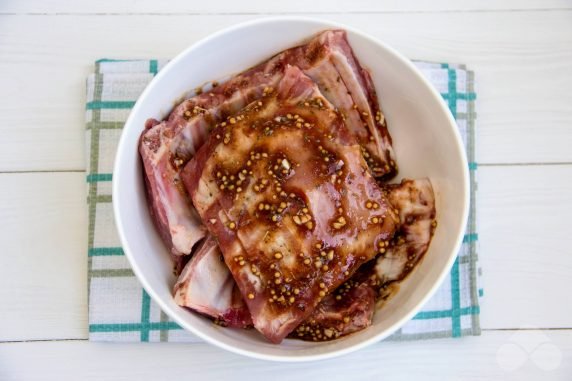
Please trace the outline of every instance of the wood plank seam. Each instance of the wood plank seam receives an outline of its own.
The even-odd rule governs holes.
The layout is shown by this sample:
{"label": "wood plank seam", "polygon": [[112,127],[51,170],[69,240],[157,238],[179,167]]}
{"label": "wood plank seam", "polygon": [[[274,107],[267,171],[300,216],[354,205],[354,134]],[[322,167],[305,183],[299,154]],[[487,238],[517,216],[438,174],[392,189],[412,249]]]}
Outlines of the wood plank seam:
{"label": "wood plank seam", "polygon": [[[572,328],[568,328],[564,327],[560,328],[548,328],[536,327],[534,328],[483,328],[482,331],[485,332],[504,332],[511,333],[509,332],[532,331],[553,331],[572,332]],[[4,344],[25,343],[32,343],[55,342],[86,342],[90,340],[87,338],[60,338],[56,339],[43,339],[21,340],[0,340],[0,345]],[[209,344],[205,342],[201,342],[199,343],[187,343],[192,345],[195,344]],[[382,340],[380,343],[384,341]]]}
{"label": "wood plank seam", "polygon": [[376,10],[370,11],[293,11],[271,12],[163,12],[147,12],[137,13],[115,12],[94,12],[90,13],[72,12],[0,12],[0,16],[237,16],[292,15],[309,15],[313,16],[320,15],[377,15],[400,14],[452,14],[481,13],[509,13],[532,12],[567,12],[572,11],[572,8],[557,8],[545,9],[541,8],[523,9],[483,9],[461,10],[439,10],[435,11],[423,10],[396,10],[380,11]]}

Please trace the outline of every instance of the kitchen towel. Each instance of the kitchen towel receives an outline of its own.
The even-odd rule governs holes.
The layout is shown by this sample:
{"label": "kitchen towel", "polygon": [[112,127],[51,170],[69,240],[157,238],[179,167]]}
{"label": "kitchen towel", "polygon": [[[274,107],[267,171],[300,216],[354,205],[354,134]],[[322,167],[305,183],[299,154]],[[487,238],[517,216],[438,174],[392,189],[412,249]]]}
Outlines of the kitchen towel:
{"label": "kitchen towel", "polygon": [[[88,261],[89,297],[89,339],[95,341],[138,342],[200,342],[201,340],[184,330],[174,322],[151,300],[134,275],[121,247],[114,221],[111,188],[114,156],[124,123],[137,98],[153,77],[168,62],[164,60],[123,60],[101,59],[95,63],[96,72],[87,78],[86,123],[87,170],[86,177],[88,191],[89,223]],[[479,299],[482,295],[482,290],[479,286],[479,271],[477,259],[476,199],[475,125],[475,106],[474,73],[462,65],[416,62],[417,66],[441,94],[455,118],[465,145],[470,169],[471,193],[471,210],[462,247],[450,273],[436,293],[416,316],[392,336],[388,340],[406,340],[445,337],[456,337],[480,334],[479,315]]]}

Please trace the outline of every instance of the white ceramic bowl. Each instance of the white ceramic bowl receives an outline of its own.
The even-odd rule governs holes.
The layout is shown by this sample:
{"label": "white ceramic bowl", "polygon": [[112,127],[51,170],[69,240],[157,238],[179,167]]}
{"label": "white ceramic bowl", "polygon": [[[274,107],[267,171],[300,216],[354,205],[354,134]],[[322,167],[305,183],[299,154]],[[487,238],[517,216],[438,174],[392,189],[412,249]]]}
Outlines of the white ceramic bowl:
{"label": "white ceramic bowl", "polygon": [[[381,42],[350,27],[315,19],[281,17],[260,19],[230,27],[196,43],[177,56],[156,76],[137,101],[125,126],[118,149],[114,168],[113,193],[115,219],[124,250],[138,278],[148,293],[170,317],[183,327],[206,341],[233,352],[261,359],[285,361],[303,361],[329,358],[356,350],[389,336],[415,315],[441,283],[450,269],[461,244],[468,212],[469,196],[468,168],[461,139],[451,115],[441,97],[406,58]],[[347,30],[349,40],[360,62],[370,70],[392,135],[401,177],[430,177],[436,193],[437,216],[439,224],[425,258],[402,284],[400,290],[375,316],[372,326],[362,331],[331,342],[313,343],[287,339],[280,345],[271,344],[255,331],[221,328],[205,318],[177,306],[172,299],[172,287],[175,281],[167,251],[155,229],[148,212],[140,159],[137,150],[138,139],[147,118],[163,119],[182,96],[203,83],[237,73],[285,49],[296,45],[309,36],[327,28],[342,28]]]}

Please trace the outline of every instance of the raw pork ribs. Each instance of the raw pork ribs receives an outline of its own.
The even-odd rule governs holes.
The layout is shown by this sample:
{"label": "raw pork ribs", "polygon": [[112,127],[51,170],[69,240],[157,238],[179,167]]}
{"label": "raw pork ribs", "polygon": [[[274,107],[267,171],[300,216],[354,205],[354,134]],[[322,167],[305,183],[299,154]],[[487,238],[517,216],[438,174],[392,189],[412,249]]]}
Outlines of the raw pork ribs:
{"label": "raw pork ribs", "polygon": [[275,86],[282,79],[286,65],[297,66],[316,83],[325,97],[338,111],[350,132],[354,135],[373,175],[387,179],[395,175],[397,169],[385,118],[381,111],[370,75],[361,66],[354,55],[343,30],[335,30],[322,32],[304,45],[287,50],[215,87],[209,91],[193,97],[180,103],[163,123],[150,118],[141,137],[139,150],[143,161],[150,209],[155,224],[161,236],[174,255],[190,254],[193,247],[206,233],[180,181],[180,171],[202,145],[214,125],[233,115],[250,103],[262,97],[266,88]]}
{"label": "raw pork ribs", "polygon": [[[388,263],[370,261],[387,249],[400,222],[397,208],[386,199],[387,189],[380,188],[376,181],[392,179],[397,170],[391,139],[370,75],[355,58],[344,30],[321,32],[305,44],[285,51],[213,88],[180,103],[163,122],[149,119],[141,136],[139,150],[143,161],[150,213],[159,232],[175,259],[177,273],[186,261],[174,290],[176,303],[215,319],[220,324],[235,327],[253,326],[271,341],[277,343],[288,335],[311,340],[328,340],[365,328],[371,323],[377,290],[372,283],[379,282],[374,270],[389,276]],[[369,261],[367,273],[360,266]]]}
{"label": "raw pork ribs", "polygon": [[297,67],[287,66],[276,90],[268,88],[265,95],[219,125],[184,169],[181,176],[195,207],[210,232],[217,238],[225,260],[245,299],[255,327],[272,342],[279,342],[309,316],[323,298],[352,275],[362,264],[374,258],[379,246],[383,246],[392,238],[398,219],[368,169],[354,135],[347,130],[341,116],[321,94],[316,84]]}

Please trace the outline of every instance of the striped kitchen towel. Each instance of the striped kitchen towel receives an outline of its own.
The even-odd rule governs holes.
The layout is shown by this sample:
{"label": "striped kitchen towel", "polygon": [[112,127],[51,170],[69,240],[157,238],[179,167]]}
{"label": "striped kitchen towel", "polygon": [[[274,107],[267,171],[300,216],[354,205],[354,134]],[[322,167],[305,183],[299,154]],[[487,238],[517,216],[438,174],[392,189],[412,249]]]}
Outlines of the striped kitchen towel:
{"label": "striped kitchen towel", "polygon": [[[153,342],[192,342],[200,340],[182,329],[160,310],[143,289],[134,275],[121,247],[113,218],[111,188],[113,162],[116,149],[125,120],[139,95],[166,62],[161,60],[119,60],[101,59],[95,63],[96,70],[87,80],[86,127],[88,205],[89,209],[88,273],[89,285],[89,338],[94,341]],[[463,245],[448,277],[433,297],[415,317],[389,339],[404,340],[443,337],[455,337],[480,334],[479,315],[479,299],[482,295],[482,290],[478,285],[477,241],[475,201],[476,181],[475,142],[475,107],[474,74],[461,65],[457,65],[417,62],[416,64],[442,95],[455,117],[465,145],[470,167],[471,191],[471,210]]]}

